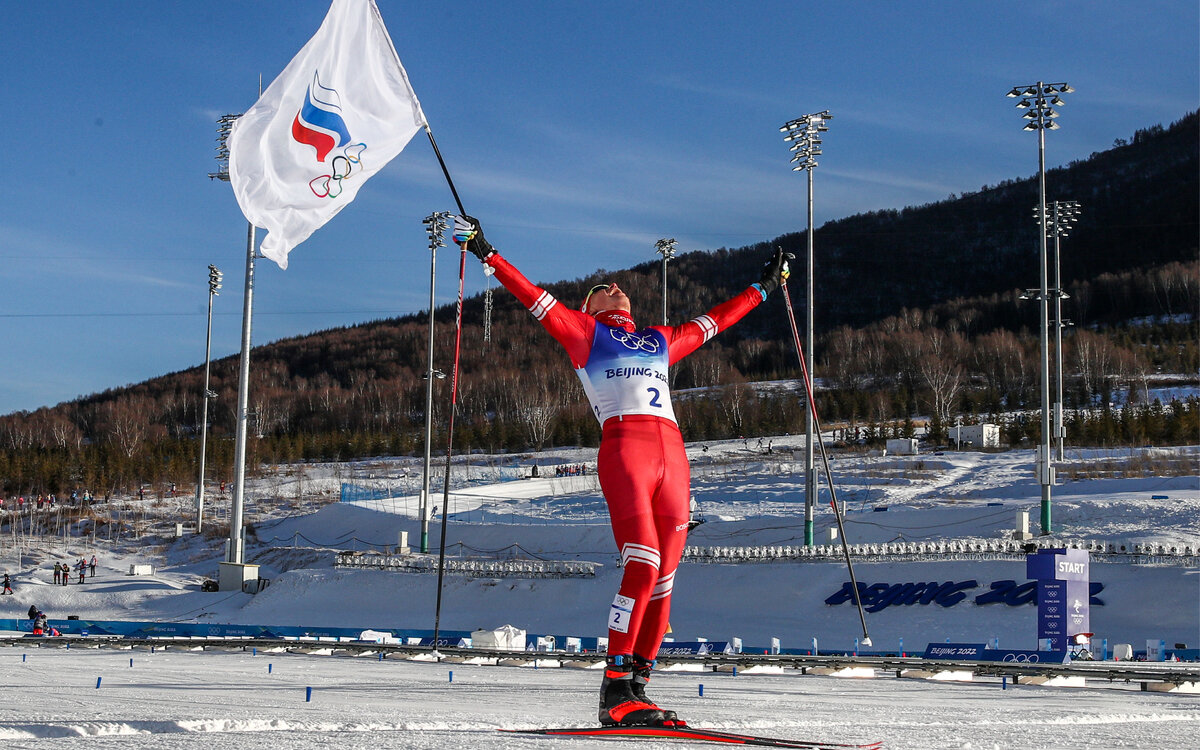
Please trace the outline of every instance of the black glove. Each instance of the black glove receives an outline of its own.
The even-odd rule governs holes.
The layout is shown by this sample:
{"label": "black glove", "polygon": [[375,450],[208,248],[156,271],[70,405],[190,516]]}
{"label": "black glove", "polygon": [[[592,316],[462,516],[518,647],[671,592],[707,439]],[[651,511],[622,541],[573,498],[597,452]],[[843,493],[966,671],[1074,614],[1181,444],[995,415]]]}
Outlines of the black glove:
{"label": "black glove", "polygon": [[779,287],[780,283],[787,280],[790,275],[788,261],[795,258],[793,254],[784,252],[781,248],[777,247],[775,252],[763,267],[759,283],[765,292],[769,294]]}
{"label": "black glove", "polygon": [[453,238],[456,243],[464,246],[482,262],[496,251],[487,241],[484,236],[478,220],[469,216],[454,216],[455,224]]}

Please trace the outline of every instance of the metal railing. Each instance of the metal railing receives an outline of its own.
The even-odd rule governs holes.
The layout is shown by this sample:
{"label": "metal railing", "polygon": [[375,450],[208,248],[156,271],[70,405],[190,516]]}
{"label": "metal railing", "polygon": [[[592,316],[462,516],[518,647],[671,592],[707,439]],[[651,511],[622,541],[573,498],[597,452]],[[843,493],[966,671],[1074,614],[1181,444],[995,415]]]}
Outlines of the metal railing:
{"label": "metal railing", "polygon": [[[856,544],[850,545],[850,555],[860,558],[919,560],[934,559],[1024,559],[1025,554],[1038,549],[1068,548],[1085,550],[1091,553],[1093,559],[1104,562],[1116,562],[1194,565],[1200,563],[1200,545],[1160,544],[1139,544],[1098,540],[1071,540],[1038,538],[1029,540],[966,540]],[[762,546],[689,546],[684,549],[683,558],[686,562],[723,563],[842,560],[842,548],[836,545],[793,546],[766,545]]]}
{"label": "metal railing", "polygon": [[[476,578],[594,578],[596,569],[602,566],[598,563],[578,561],[447,559],[445,563],[445,574],[454,576]],[[348,552],[336,554],[335,567],[385,570],[408,573],[438,573],[437,557],[430,555],[389,555]]]}

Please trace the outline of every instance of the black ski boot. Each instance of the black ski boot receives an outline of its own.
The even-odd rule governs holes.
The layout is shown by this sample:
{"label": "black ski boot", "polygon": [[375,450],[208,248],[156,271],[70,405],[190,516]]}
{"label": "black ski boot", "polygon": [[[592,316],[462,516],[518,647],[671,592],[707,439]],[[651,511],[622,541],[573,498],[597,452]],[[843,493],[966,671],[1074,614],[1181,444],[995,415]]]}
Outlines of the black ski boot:
{"label": "black ski boot", "polygon": [[675,711],[662,709],[646,696],[645,687],[649,682],[655,662],[647,660],[634,654],[633,661],[633,676],[631,688],[634,695],[637,699],[661,711],[664,716],[664,726],[686,726],[686,722],[679,719]]}
{"label": "black ski boot", "polygon": [[615,655],[608,657],[600,694],[599,709],[599,720],[602,726],[665,726],[664,713],[645,701],[638,699],[633,690],[633,658],[629,655]]}

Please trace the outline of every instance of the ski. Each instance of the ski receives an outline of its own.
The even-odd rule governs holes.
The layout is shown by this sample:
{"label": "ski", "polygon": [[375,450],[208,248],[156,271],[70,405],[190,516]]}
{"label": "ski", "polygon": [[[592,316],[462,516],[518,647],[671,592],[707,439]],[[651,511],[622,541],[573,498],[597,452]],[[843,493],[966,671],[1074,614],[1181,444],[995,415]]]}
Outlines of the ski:
{"label": "ski", "polygon": [[784,748],[802,748],[806,750],[881,750],[882,742],[858,744],[782,739],[690,727],[613,726],[607,727],[549,728],[527,729],[500,729],[505,732],[556,736],[630,738],[649,738],[686,741],[723,743],[727,744]]}

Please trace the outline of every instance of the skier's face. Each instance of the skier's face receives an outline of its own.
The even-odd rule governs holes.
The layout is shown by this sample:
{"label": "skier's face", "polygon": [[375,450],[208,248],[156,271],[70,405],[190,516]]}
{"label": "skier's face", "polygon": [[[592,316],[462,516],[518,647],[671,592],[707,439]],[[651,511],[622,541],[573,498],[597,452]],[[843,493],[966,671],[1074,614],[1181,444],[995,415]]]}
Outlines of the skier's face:
{"label": "skier's face", "polygon": [[609,310],[618,310],[627,312],[631,311],[631,304],[629,299],[615,282],[592,290],[587,301],[587,313],[593,315]]}

